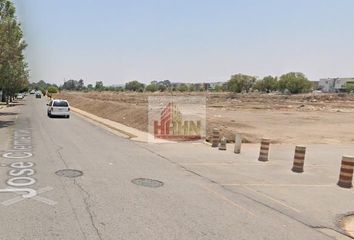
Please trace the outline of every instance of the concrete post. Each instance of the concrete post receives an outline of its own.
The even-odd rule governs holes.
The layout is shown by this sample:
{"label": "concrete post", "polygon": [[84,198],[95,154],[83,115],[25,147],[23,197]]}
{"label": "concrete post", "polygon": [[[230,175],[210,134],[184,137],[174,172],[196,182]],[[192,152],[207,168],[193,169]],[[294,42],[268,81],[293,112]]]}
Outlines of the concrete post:
{"label": "concrete post", "polygon": [[242,138],[241,134],[238,134],[238,132],[235,136],[235,142],[234,153],[239,154],[240,154],[241,150]]}
{"label": "concrete post", "polygon": [[219,150],[226,150],[226,145],[227,141],[225,137],[222,137],[220,141]]}

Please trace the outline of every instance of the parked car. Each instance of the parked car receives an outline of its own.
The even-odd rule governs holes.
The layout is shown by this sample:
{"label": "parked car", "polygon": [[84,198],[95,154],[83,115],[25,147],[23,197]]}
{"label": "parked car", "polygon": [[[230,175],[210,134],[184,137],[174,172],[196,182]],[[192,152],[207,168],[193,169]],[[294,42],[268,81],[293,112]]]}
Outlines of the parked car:
{"label": "parked car", "polygon": [[42,94],[37,92],[35,96],[37,97],[35,98],[41,98],[42,95],[40,95]]}
{"label": "parked car", "polygon": [[55,99],[53,100],[52,100],[47,104],[48,108],[47,110],[47,114],[49,117],[56,116],[62,116],[68,118],[70,117],[70,106],[68,101],[67,100]]}
{"label": "parked car", "polygon": [[17,99],[23,99],[24,97],[25,96],[21,93],[20,93],[18,94],[17,95]]}

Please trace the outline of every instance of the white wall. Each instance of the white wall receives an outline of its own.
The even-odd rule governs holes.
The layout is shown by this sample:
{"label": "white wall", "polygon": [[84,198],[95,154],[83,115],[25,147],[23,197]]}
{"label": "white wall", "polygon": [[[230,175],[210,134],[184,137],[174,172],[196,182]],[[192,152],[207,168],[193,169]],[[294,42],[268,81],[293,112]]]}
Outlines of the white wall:
{"label": "white wall", "polygon": [[350,81],[354,81],[354,78],[329,78],[325,79],[320,79],[319,84],[323,92],[335,92],[336,90],[345,89],[346,85],[346,83]]}
{"label": "white wall", "polygon": [[319,83],[319,87],[321,87],[321,90],[324,92],[330,92],[334,90],[333,88],[334,80],[335,79],[331,79],[327,78],[329,79],[320,79]]}

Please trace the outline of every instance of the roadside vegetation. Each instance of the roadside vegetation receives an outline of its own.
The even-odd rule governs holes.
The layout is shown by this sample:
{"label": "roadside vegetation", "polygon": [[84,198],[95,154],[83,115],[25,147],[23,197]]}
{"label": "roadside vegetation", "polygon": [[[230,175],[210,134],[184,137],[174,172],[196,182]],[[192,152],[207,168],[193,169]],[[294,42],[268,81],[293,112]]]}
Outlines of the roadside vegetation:
{"label": "roadside vegetation", "polygon": [[98,81],[94,84],[89,84],[86,86],[83,79],[77,80],[72,79],[65,81],[63,85],[60,86],[48,84],[41,80],[40,82],[30,84],[30,89],[41,90],[45,92],[54,93],[64,90],[65,91],[81,91],[85,92],[96,91],[100,92],[104,91],[121,92],[202,92],[206,91],[215,92],[225,92],[242,93],[257,92],[266,93],[275,92],[275,91],[287,94],[294,94],[307,93],[315,89],[314,88],[313,84],[303,73],[291,72],[278,77],[268,76],[261,79],[254,76],[239,74],[232,75],[229,80],[225,82],[209,83],[174,83],[169,80],[157,81],[153,81],[149,84],[145,84],[135,80],[128,82],[124,85],[117,85],[105,86],[102,81]]}
{"label": "roadside vegetation", "polygon": [[27,63],[24,56],[24,51],[27,45],[23,38],[23,34],[20,23],[19,23],[15,14],[16,10],[12,1],[6,0],[0,0],[0,81],[1,101],[8,103],[14,100],[15,93],[27,91],[28,89],[29,72]]}

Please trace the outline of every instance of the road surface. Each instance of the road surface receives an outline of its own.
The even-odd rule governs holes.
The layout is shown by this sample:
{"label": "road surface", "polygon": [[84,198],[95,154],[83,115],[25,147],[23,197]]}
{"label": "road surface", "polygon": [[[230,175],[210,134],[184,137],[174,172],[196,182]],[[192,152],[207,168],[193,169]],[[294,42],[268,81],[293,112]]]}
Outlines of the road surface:
{"label": "road surface", "polygon": [[[6,155],[1,158],[0,177],[0,186],[3,191],[0,195],[0,240],[37,239],[42,240],[99,240],[134,239],[138,240],[197,239],[295,239],[322,239],[332,239],[317,228],[295,219],[265,204],[261,200],[214,183],[210,179],[176,163],[172,156],[167,157],[160,154],[147,144],[136,143],[116,135],[73,114],[70,119],[60,118],[47,118],[45,100],[28,96],[24,101],[24,105],[19,107],[19,115],[13,115],[16,124],[1,128],[1,153]],[[149,187],[133,184],[132,180],[137,178],[146,178],[162,181],[163,185],[159,187]],[[70,178],[56,175],[57,170],[72,169],[82,171],[83,175],[75,178]],[[24,198],[23,196],[32,192],[9,192],[10,190],[24,188],[27,183],[29,188],[37,191],[36,197]],[[178,157],[183,158],[184,151],[179,151]],[[15,148],[23,151],[11,151]]]}

